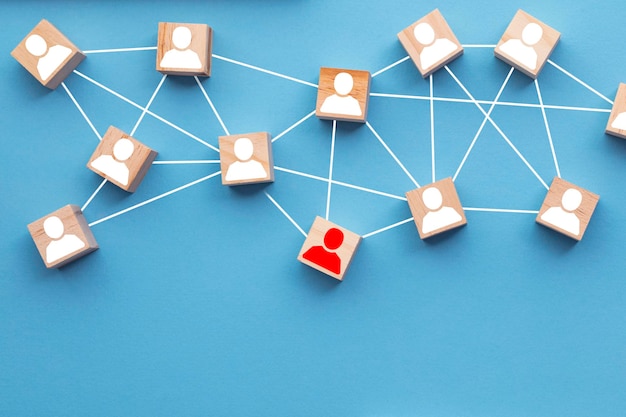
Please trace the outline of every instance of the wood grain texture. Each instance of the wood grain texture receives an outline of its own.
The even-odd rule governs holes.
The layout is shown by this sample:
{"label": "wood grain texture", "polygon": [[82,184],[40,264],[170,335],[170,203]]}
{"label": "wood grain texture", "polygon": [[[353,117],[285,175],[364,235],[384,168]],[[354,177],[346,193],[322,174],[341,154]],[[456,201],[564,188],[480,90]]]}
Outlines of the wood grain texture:
{"label": "wood grain texture", "polygon": [[605,133],[624,139],[626,139],[626,84],[620,83],[606,128]]}
{"label": "wood grain texture", "polygon": [[[114,126],[110,126],[104,136],[87,163],[87,167],[94,172],[126,191],[135,192],[151,166],[158,153]],[[96,167],[93,166],[93,162],[101,156],[110,156],[114,158],[114,147],[118,140],[124,138],[130,140],[133,144],[134,148],[131,156],[126,161],[118,161],[124,163],[129,170],[128,183],[124,184]]]}
{"label": "wood grain texture", "polygon": [[[158,26],[157,54],[156,63],[156,70],[163,74],[189,76],[204,76],[209,77],[211,73],[212,42],[213,34],[212,28],[205,24],[176,23],[168,22],[160,22]],[[196,54],[200,61],[200,68],[194,69],[161,66],[162,61],[166,54],[171,51],[192,51]],[[187,27],[191,32],[191,41],[189,45],[182,49],[177,48],[173,41],[173,32],[178,27]]]}
{"label": "wood grain texture", "polygon": [[[33,240],[47,268],[59,268],[98,249],[98,245],[79,207],[75,205],[67,205],[54,212],[31,223],[27,226]],[[44,229],[44,221],[53,216],[59,217],[64,227],[63,237],[70,235],[76,236],[86,245],[82,248],[72,252],[52,262],[48,262],[46,258],[46,252],[49,245],[54,241],[60,239],[53,239],[47,235]]]}
{"label": "wood grain texture", "polygon": [[[222,184],[230,186],[272,182],[274,181],[274,167],[272,150],[271,135],[267,132],[256,132],[243,134],[224,136],[218,138],[220,154],[220,160],[222,179]],[[234,146],[236,141],[242,138],[247,138],[252,142],[253,148],[253,153],[251,157],[248,161],[255,161],[261,164],[266,175],[263,177],[248,179],[227,179],[227,174],[232,165],[238,163],[246,164],[246,161],[240,161],[235,154]]]}
{"label": "wood grain texture", "polygon": [[[16,47],[11,54],[24,68],[44,86],[51,89],[56,89],[79,64],[85,59],[85,55],[66,37],[53,25],[45,19],[39,22],[33,29]],[[69,53],[51,73],[47,78],[43,79],[38,68],[39,61],[44,58],[52,51],[54,47],[60,47],[69,48]],[[39,35],[46,41],[47,51],[41,56],[36,56],[27,50],[26,45],[26,41],[32,35]]]}
{"label": "wood grain texture", "polygon": [[[322,67],[320,70],[320,76],[318,86],[318,92],[316,106],[316,116],[322,119],[365,123],[367,118],[368,105],[371,80],[371,74],[367,71]],[[357,101],[361,111],[361,115],[350,115],[334,112],[323,112],[322,107],[327,99],[331,98],[331,96],[342,96],[335,90],[335,77],[341,73],[347,73],[351,75],[353,80],[353,87],[348,95]]]}
{"label": "wood grain texture", "polygon": [[[533,79],[536,79],[556,46],[560,38],[560,33],[551,27],[530,15],[522,10],[518,11],[500,39],[494,51],[495,56]],[[537,64],[535,69],[530,68],[502,50],[502,46],[510,40],[522,40],[522,33],[526,26],[531,23],[536,23],[543,29],[543,35],[539,42],[532,46],[537,55]]]}
{"label": "wood grain texture", "polygon": [[[438,9],[436,9],[415,22],[403,30],[397,35],[402,45],[409,55],[424,79],[463,54],[464,50],[445,19]],[[446,39],[456,45],[457,49],[449,51],[425,67],[422,64],[421,53],[427,48],[432,48],[437,46],[436,42],[441,39]],[[414,30],[417,24],[425,23],[431,26],[434,32],[435,39],[432,43],[427,45],[419,42],[414,34]]]}

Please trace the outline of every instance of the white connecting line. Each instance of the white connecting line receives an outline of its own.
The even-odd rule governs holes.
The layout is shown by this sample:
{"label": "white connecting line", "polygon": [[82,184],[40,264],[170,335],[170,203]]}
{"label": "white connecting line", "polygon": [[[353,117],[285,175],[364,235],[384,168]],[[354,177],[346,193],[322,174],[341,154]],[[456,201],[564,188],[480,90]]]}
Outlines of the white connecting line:
{"label": "white connecting line", "polygon": [[265,193],[266,197],[273,203],[275,207],[279,209],[279,210],[297,229],[306,239],[307,235],[306,233],[295,221],[279,203],[266,192]]}
{"label": "white connecting line", "polygon": [[332,179],[334,160],[335,141],[336,135],[337,121],[333,120],[331,139],[330,161],[329,166],[328,184],[327,193],[326,212],[325,219],[329,221],[330,209],[331,195],[332,183]]}
{"label": "white connecting line", "polygon": [[159,160],[157,161],[153,161],[152,164],[155,165],[178,165],[199,164],[218,164],[222,162],[219,160]]}
{"label": "white connecting line", "polygon": [[541,106],[542,116],[543,114],[544,123],[550,146],[557,175],[560,179],[561,175],[559,165],[557,159],[552,137],[551,130],[548,121],[545,109],[543,105],[543,100],[540,89],[539,85],[538,80],[535,80],[535,85],[539,102]]}
{"label": "white connecting line", "polygon": [[201,91],[211,108],[218,121],[222,127],[227,136],[231,134],[225,125],[221,117],[209,96],[204,87],[197,76],[194,76],[194,78]]}
{"label": "white connecting line", "polygon": [[89,126],[96,135],[101,142],[102,138],[102,137],[96,129],[89,117],[86,114],[78,102],[65,84],[66,83],[62,82],[61,85],[64,89],[85,120],[88,124]]}
{"label": "white connecting line", "polygon": [[285,135],[310,118],[315,115],[316,111],[317,110],[313,110],[305,116],[292,125],[272,139],[271,142],[273,143]]}
{"label": "white connecting line", "polygon": [[141,47],[125,48],[105,49],[95,50],[91,50],[81,51],[85,54],[91,54],[110,53],[129,52],[146,51],[157,50],[157,46],[153,46],[149,47]]}
{"label": "white connecting line", "polygon": [[436,180],[435,157],[435,133],[434,128],[435,130],[434,123],[434,99],[433,101],[434,95],[433,76],[432,73],[429,77],[430,91],[430,114],[431,136],[431,156],[432,178],[433,184]]}
{"label": "white connecting line", "polygon": [[212,54],[212,57],[217,59],[247,68],[264,73],[295,82],[301,84],[316,88],[318,88],[318,85],[302,80],[273,71],[232,59],[221,56],[220,55]]}

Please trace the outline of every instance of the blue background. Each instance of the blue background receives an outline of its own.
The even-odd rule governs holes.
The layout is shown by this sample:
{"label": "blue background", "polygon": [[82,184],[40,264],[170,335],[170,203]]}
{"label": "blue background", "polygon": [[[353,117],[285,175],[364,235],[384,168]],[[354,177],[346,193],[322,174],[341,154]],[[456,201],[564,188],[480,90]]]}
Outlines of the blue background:
{"label": "blue background", "polygon": [[[611,99],[626,76],[624,2],[381,1],[305,0],[170,2],[152,0],[126,2],[4,1],[0,7],[0,100],[2,130],[0,176],[0,415],[5,416],[571,416],[623,416],[626,409],[626,283],[624,279],[626,142],[603,134],[609,113],[551,110],[547,113],[563,178],[602,196],[583,241],[577,243],[535,223],[533,214],[467,212],[467,227],[423,242],[411,222],[364,240],[342,284],[296,261],[303,237],[263,194],[269,192],[306,231],[326,207],[327,183],[278,171],[272,185],[234,188],[222,187],[219,176],[92,227],[101,249],[59,270],[45,270],[25,225],[67,204],[83,205],[102,180],[85,166],[98,140],[62,87],[48,92],[8,54],[42,17],[48,19],[83,50],[155,46],[158,21],[206,23],[214,27],[214,53],[317,84],[320,65],[376,71],[406,56],[395,34],[438,6],[462,44],[495,44],[519,7],[563,33],[551,59]],[[315,108],[316,89],[214,59],[212,78],[201,81],[232,134],[266,130],[276,136]],[[488,124],[455,183],[465,207],[538,210],[547,191]],[[371,97],[368,120],[422,186],[432,181],[429,102]],[[414,186],[365,125],[338,123],[333,179],[402,196]],[[162,76],[154,70],[155,51],[90,54],[78,70],[143,106],[148,102]],[[149,109],[214,145],[224,132],[193,79],[169,76]],[[84,212],[91,222],[217,171],[218,165],[154,165],[134,195],[107,184]],[[406,202],[333,185],[329,219],[361,235],[411,217]],[[435,104],[436,180],[453,175],[484,117],[471,103]],[[311,118],[273,144],[275,165],[323,177],[328,177],[332,122]],[[540,109],[498,106],[491,115],[548,184],[556,174]],[[142,112],[72,73],[65,82],[101,135],[110,124],[130,132]],[[469,49],[449,67],[477,99],[493,100],[509,69],[487,49]],[[219,154],[147,115],[134,136],[159,151],[158,160],[217,159]],[[539,78],[545,104],[611,109],[609,104],[548,64]],[[371,92],[429,95],[428,83],[409,60],[373,79]],[[538,103],[534,85],[527,77],[514,72],[501,100]],[[444,69],[434,75],[435,96],[467,98]]]}

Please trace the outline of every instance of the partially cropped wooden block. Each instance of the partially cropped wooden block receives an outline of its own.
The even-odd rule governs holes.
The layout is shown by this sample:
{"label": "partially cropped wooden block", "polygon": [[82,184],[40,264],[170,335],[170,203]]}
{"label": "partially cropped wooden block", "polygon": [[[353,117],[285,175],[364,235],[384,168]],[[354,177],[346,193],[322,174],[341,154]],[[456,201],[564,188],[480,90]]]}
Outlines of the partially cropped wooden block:
{"label": "partially cropped wooden block", "polygon": [[298,256],[299,261],[338,280],[342,281],[345,274],[361,241],[361,236],[337,225],[318,216],[316,217]]}
{"label": "partially cropped wooden block", "polygon": [[204,76],[209,77],[211,73],[212,35],[212,28],[205,24],[172,23],[168,22],[160,22],[158,28],[158,35],[156,69],[163,74],[193,76]]}
{"label": "partially cropped wooden block", "polygon": [[51,89],[57,88],[61,83],[78,65],[86,56],[51,23],[44,19],[39,22],[35,27],[18,45],[10,54],[44,86]]}
{"label": "partially cropped wooden block", "polygon": [[536,79],[559,41],[560,33],[544,23],[523,11],[519,9],[494,50],[495,56],[532,78]]}
{"label": "partially cropped wooden block", "polygon": [[88,168],[119,187],[129,192],[134,192],[140,184],[158,153],[114,126],[110,126],[99,145],[98,145],[87,164]]}
{"label": "partially cropped wooden block", "polygon": [[371,77],[368,71],[331,68],[322,67],[320,71],[316,109],[316,116],[322,119],[357,122],[365,123],[367,115]]}
{"label": "partially cropped wooden block", "polygon": [[28,225],[28,229],[39,252],[47,268],[58,268],[98,249],[98,245],[79,207],[75,205],[68,205]]}
{"label": "partially cropped wooden block", "polygon": [[614,102],[613,106],[605,132],[610,135],[625,139],[626,139],[626,84],[620,83]]}
{"label": "partially cropped wooden block", "polygon": [[599,199],[598,195],[584,189],[559,178],[555,177],[551,185],[537,217],[536,222],[572,238],[578,241],[582,239]]}
{"label": "partially cropped wooden block", "polygon": [[425,239],[438,234],[467,224],[466,218],[454,184],[451,178],[447,178],[436,182],[408,192],[406,194],[407,200],[421,239]]}
{"label": "partially cropped wooden block", "polygon": [[397,35],[401,43],[411,58],[421,74],[425,78],[463,54],[463,48],[439,10],[436,9],[412,24],[403,30]]}
{"label": "partially cropped wooden block", "polygon": [[270,134],[266,132],[257,132],[237,135],[221,136],[218,138],[219,144],[222,181],[222,185],[239,185],[272,182],[274,181],[274,168]]}

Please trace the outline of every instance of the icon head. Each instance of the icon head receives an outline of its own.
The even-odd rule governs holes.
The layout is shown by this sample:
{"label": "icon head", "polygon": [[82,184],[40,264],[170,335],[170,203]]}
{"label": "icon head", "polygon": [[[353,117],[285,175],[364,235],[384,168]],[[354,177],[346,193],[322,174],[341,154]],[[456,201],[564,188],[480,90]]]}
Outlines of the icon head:
{"label": "icon head", "polygon": [[431,25],[427,23],[423,22],[415,26],[413,32],[416,39],[420,44],[427,46],[431,44],[435,41],[435,33]]}
{"label": "icon head", "polygon": [[533,46],[538,43],[541,39],[543,35],[543,30],[539,24],[535,23],[530,23],[525,26],[522,32],[522,40],[525,44],[529,46]]}
{"label": "icon head", "polygon": [[336,228],[331,228],[324,234],[324,246],[330,250],[334,250],[340,247],[344,239],[344,235],[342,231]]}
{"label": "icon head", "polygon": [[43,224],[44,232],[52,239],[58,239],[62,237],[64,233],[64,226],[62,222],[59,217],[55,216],[51,216],[46,219]]}
{"label": "icon head", "polygon": [[570,188],[565,191],[562,197],[561,204],[564,210],[571,212],[575,211],[579,207],[582,202],[582,193],[576,189]]}
{"label": "icon head", "polygon": [[253,155],[254,151],[254,147],[252,142],[248,137],[243,137],[237,139],[234,144],[234,153],[237,158],[241,161],[246,161],[250,159]]}
{"label": "icon head", "polygon": [[129,139],[125,138],[120,138],[115,144],[113,148],[113,155],[116,160],[121,161],[125,161],[130,158],[130,157],[134,151],[134,144]]}
{"label": "icon head", "polygon": [[43,37],[37,34],[33,34],[28,37],[25,43],[25,46],[29,53],[37,57],[41,57],[47,52],[48,48],[47,44]]}
{"label": "icon head", "polygon": [[430,210],[437,210],[441,207],[443,202],[443,198],[441,193],[436,187],[432,187],[425,190],[422,194],[422,199],[426,207]]}
{"label": "icon head", "polygon": [[172,41],[174,45],[177,49],[182,50],[187,49],[191,43],[192,35],[191,30],[187,27],[183,26],[179,26],[174,29],[172,36]]}
{"label": "icon head", "polygon": [[347,96],[352,90],[354,85],[354,81],[352,75],[345,72],[341,72],[335,76],[334,82],[334,86],[335,90],[339,95],[343,96]]}

